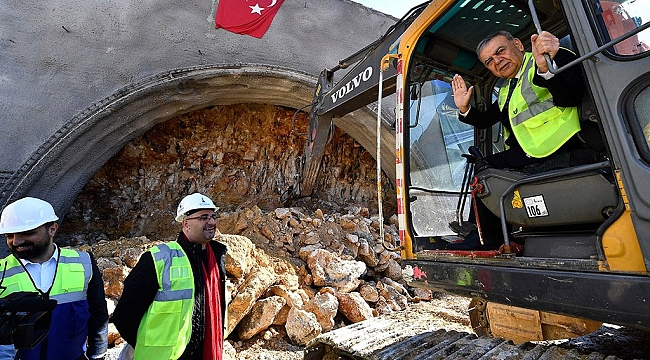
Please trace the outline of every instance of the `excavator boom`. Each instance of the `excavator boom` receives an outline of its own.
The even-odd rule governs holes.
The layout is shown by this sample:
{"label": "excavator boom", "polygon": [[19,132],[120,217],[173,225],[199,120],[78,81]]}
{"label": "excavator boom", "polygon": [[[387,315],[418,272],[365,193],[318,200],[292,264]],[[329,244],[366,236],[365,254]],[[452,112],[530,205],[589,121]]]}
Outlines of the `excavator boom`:
{"label": "excavator boom", "polygon": [[[340,61],[338,65],[331,69],[325,69],[320,73],[314,95],[309,116],[310,121],[304,161],[299,179],[290,191],[283,196],[283,202],[311,195],[315,186],[319,171],[324,149],[331,134],[333,117],[340,117],[369,104],[377,100],[382,58],[387,54],[396,52],[399,40],[402,35],[427,4],[425,3],[415,7],[400,20],[388,29],[386,33],[380,38],[346,59]],[[383,76],[382,89],[384,97],[394,93],[396,88],[395,82],[397,74],[396,67],[388,67]],[[356,65],[350,70],[338,81],[334,82],[334,76],[337,71],[346,69],[352,65]]]}

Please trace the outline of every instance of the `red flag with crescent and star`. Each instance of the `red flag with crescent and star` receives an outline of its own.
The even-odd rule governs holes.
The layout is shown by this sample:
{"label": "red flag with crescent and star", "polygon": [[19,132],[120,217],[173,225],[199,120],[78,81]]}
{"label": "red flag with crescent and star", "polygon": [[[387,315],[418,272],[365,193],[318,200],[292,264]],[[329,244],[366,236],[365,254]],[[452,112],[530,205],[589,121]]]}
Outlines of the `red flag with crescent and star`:
{"label": "red flag with crescent and star", "polygon": [[269,27],[280,6],[285,0],[220,0],[218,6],[215,20],[217,29],[221,28],[235,33],[249,35],[260,39],[265,34]]}

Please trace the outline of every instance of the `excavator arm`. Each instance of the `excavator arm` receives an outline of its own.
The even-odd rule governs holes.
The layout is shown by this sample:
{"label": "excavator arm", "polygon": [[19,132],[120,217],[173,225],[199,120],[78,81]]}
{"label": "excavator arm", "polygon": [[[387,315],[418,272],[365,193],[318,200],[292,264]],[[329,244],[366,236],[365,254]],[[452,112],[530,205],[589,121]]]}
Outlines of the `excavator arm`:
{"label": "excavator arm", "polygon": [[[376,101],[379,91],[381,64],[382,58],[389,53],[396,53],[398,43],[403,33],[428,4],[424,3],[411,9],[402,19],[388,29],[386,33],[380,38],[346,59],[340,61],[336,67],[323,70],[319,76],[309,115],[310,122],[305,151],[305,155],[300,175],[295,185],[282,195],[282,201],[286,203],[299,198],[311,195],[316,184],[325,147],[333,129],[333,118],[343,116],[353,111]],[[392,66],[388,68],[383,75],[382,90],[384,97],[395,92],[397,72],[396,67]],[[352,65],[356,65],[335,84],[334,79],[335,72],[347,68]]]}

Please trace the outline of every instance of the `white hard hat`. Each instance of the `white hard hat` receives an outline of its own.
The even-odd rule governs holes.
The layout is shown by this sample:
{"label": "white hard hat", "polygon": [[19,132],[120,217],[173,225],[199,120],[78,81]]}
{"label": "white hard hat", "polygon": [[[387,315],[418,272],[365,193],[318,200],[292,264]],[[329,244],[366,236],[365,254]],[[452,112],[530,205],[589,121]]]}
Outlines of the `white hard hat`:
{"label": "white hard hat", "polygon": [[194,193],[183,198],[179,204],[177,209],[177,213],[175,219],[178,222],[182,222],[188,212],[194,210],[208,209],[217,210],[217,208],[214,204],[211,199],[204,195],[199,193]]}
{"label": "white hard hat", "polygon": [[30,197],[25,197],[10,204],[5,207],[0,217],[0,234],[8,234],[19,233],[35,229],[44,224],[58,220],[58,219],[51,204],[41,199]]}

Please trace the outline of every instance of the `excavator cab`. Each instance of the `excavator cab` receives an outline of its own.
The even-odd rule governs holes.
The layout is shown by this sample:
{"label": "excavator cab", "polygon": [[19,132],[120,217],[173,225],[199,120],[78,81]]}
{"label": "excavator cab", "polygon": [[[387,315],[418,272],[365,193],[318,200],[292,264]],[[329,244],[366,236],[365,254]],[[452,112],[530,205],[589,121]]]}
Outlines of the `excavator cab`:
{"label": "excavator cab", "polygon": [[[649,49],[645,42],[650,36],[648,18],[628,11],[638,11],[632,1],[571,1],[465,0],[461,1],[432,1],[402,37],[399,49],[401,72],[398,77],[397,94],[403,113],[396,126],[397,140],[398,196],[403,246],[404,272],[410,285],[451,292],[475,298],[472,322],[475,327],[509,339],[538,340],[571,335],[566,333],[551,335],[560,326],[591,331],[594,323],[584,319],[650,328],[650,279],[647,271],[650,258],[650,239],[645,232],[645,216],[634,212],[631,202],[644,214],[646,189],[639,188],[642,178],[650,179],[650,171],[644,161],[646,119],[646,83]],[[475,147],[485,156],[504,150],[501,124],[488,129],[476,129],[459,121],[450,84],[454,74],[459,73],[474,90],[472,107],[485,108],[496,99],[500,82],[481,63],[473,51],[480,40],[498,30],[507,30],[522,41],[529,52],[531,34],[546,30],[562,39],[564,45],[573,47],[579,59],[565,66],[579,67],[585,77],[587,92],[580,110],[583,131],[579,135],[593,155],[591,160],[576,165],[567,160],[572,154],[560,154],[547,161],[522,169],[503,169],[466,163],[477,158],[469,149]],[[470,206],[459,207],[469,193],[484,204],[500,221],[504,244],[498,251],[445,251],[447,242],[454,238],[450,223],[467,221]],[[520,313],[519,308],[533,311],[535,319],[548,319],[548,314],[569,316],[524,335],[522,320],[500,315]],[[611,298],[603,289],[625,289],[625,297],[637,305]],[[490,318],[488,303],[512,308],[494,308]],[[472,191],[464,192],[467,182],[472,182]],[[464,175],[473,168],[475,173],[467,179]],[[552,68],[552,72],[559,73],[567,68]],[[630,150],[636,146],[643,151]],[[628,188],[636,193],[631,197]]]}
{"label": "excavator cab", "polygon": [[[475,146],[486,155],[504,150],[501,124],[496,124],[492,129],[478,130],[459,121],[450,86],[451,77],[458,72],[476,89],[472,106],[482,108],[495,101],[501,81],[493,76],[482,64],[474,53],[475,46],[486,35],[505,29],[520,39],[530,50],[530,36],[537,31],[534,17],[543,18],[548,29],[562,38],[562,44],[574,48],[569,27],[562,15],[562,8],[554,2],[536,2],[533,16],[524,1],[470,1],[454,2],[444,11],[438,8],[440,20],[433,23],[419,35],[415,50],[408,61],[405,110],[406,124],[404,134],[408,190],[409,220],[415,239],[415,247],[435,249],[440,247],[440,238],[450,233],[448,224],[458,220],[458,208],[453,206],[461,188],[466,160],[469,147]],[[514,228],[514,233],[503,233],[504,240],[515,237],[523,244],[531,233],[535,242],[546,233],[555,240],[558,233],[579,232],[596,236],[602,224],[621,213],[621,198],[606,144],[591,96],[586,93],[581,111],[584,134],[579,136],[592,154],[593,161],[575,166],[568,165],[571,154],[558,154],[549,160],[524,169],[501,169],[489,168],[476,172],[475,186],[481,187],[475,194],[509,229]],[[436,209],[437,216],[432,222],[429,214],[432,207],[445,203],[444,210]],[[627,39],[624,51],[630,51],[631,43],[644,43],[632,37]],[[598,244],[594,241],[589,252],[595,254]],[[614,7],[608,2],[603,2],[606,10]],[[464,208],[462,217],[466,217],[468,208]],[[556,246],[554,241],[549,241],[549,247]],[[583,66],[577,62],[570,66]]]}

